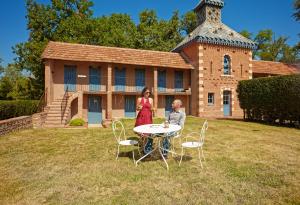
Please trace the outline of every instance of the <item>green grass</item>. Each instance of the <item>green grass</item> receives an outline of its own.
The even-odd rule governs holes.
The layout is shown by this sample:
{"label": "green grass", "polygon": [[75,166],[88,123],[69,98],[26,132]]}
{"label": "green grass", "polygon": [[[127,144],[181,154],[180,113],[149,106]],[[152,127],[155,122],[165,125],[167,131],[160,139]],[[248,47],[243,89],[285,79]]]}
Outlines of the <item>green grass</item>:
{"label": "green grass", "polygon": [[[131,149],[125,149],[118,161],[115,160],[116,143],[112,135],[111,129],[54,129],[26,130],[0,137],[0,204],[294,204],[300,204],[300,130],[295,129],[269,126],[260,124],[235,121],[210,120],[204,151],[207,159],[202,170],[199,165],[196,151],[189,151],[190,157],[179,167],[178,162],[171,157],[168,160],[171,169],[167,172],[161,160],[146,161],[135,167],[128,153]],[[188,117],[184,134],[194,131],[198,131],[203,123],[202,119]],[[134,124],[132,120],[125,120],[126,128],[129,136],[134,136],[132,130]]]}

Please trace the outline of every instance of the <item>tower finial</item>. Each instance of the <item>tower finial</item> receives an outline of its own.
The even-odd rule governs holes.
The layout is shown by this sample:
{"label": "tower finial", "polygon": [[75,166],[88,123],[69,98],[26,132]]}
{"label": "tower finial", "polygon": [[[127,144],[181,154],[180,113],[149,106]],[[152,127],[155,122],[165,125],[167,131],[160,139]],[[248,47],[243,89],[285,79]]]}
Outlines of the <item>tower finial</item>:
{"label": "tower finial", "polygon": [[203,22],[208,21],[211,23],[219,23],[222,21],[221,18],[221,10],[224,6],[224,1],[222,0],[201,0],[194,10],[196,12],[198,20],[198,25],[202,24]]}

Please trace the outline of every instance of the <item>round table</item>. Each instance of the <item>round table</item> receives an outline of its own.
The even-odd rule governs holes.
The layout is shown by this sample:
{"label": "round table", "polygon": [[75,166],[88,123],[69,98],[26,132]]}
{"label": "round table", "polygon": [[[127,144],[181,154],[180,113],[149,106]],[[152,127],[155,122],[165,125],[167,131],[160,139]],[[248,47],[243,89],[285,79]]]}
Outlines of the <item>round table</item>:
{"label": "round table", "polygon": [[181,130],[181,126],[177,125],[170,124],[168,128],[164,128],[164,125],[162,124],[150,124],[146,125],[142,125],[134,128],[134,132],[142,134],[165,134],[175,132],[177,132]]}
{"label": "round table", "polygon": [[[170,124],[168,128],[165,128],[163,124],[150,124],[146,125],[142,125],[134,128],[133,131],[140,134],[143,134],[149,137],[153,136],[158,137],[162,137],[160,138],[166,137],[168,133],[173,133],[177,132],[181,130],[181,126],[177,125]],[[136,165],[143,159],[149,155],[153,152],[158,149],[166,165],[168,170],[169,170],[169,167],[167,162],[164,156],[163,155],[162,150],[165,150],[160,146],[161,142],[159,140],[158,142],[158,146],[155,148],[150,152],[145,155],[138,160],[136,161]],[[170,150],[166,150],[167,152],[171,152]]]}

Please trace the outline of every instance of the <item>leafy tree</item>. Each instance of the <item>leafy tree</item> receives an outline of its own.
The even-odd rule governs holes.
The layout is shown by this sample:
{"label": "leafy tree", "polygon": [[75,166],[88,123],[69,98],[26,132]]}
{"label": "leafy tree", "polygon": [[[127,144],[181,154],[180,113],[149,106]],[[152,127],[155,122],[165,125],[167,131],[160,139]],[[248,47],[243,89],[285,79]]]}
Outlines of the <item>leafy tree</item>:
{"label": "leafy tree", "polygon": [[2,65],[3,60],[0,58],[0,78],[2,73],[3,73],[4,69]]}
{"label": "leafy tree", "polygon": [[294,5],[294,7],[296,11],[293,16],[294,16],[297,21],[300,21],[300,0],[295,0]]}
{"label": "leafy tree", "polygon": [[239,32],[241,35],[249,39],[252,39],[252,36],[253,34],[246,30],[241,30],[243,31]]}
{"label": "leafy tree", "polygon": [[93,4],[90,0],[53,0],[51,5],[40,4],[33,0],[27,0],[26,6],[27,8],[27,28],[30,32],[30,36],[27,42],[17,44],[13,49],[17,57],[15,60],[19,69],[25,69],[30,71],[34,77],[36,89],[40,91],[39,95],[42,95],[44,84],[44,66],[41,59],[41,55],[45,47],[49,40],[63,40],[69,42],[86,42],[85,36],[87,36],[89,32],[88,27],[84,22],[92,16],[92,10],[90,9]]}
{"label": "leafy tree", "polygon": [[110,46],[122,47],[135,48],[136,44],[135,41],[137,34],[137,30],[136,26],[129,15],[125,14],[113,14],[110,16],[105,16],[96,18],[94,21],[95,22],[93,35],[92,39],[95,41],[90,43],[92,44]]}
{"label": "leafy tree", "polygon": [[155,11],[151,10],[146,10],[140,13],[140,21],[137,27],[137,31],[136,48],[165,51],[169,51],[177,45],[182,39],[181,32],[181,27],[180,29],[181,24],[179,15],[177,10],[173,14],[173,15],[169,21],[165,20],[160,20],[158,19]]}
{"label": "leafy tree", "polygon": [[194,11],[190,11],[188,12],[182,16],[181,24],[181,28],[185,35],[187,35],[193,31],[197,26],[197,17],[195,12]]}
{"label": "leafy tree", "polygon": [[3,76],[2,78],[1,76],[0,83],[0,100],[2,100],[11,99],[8,97],[8,93],[11,92],[13,86],[13,82],[11,80],[8,76]]}

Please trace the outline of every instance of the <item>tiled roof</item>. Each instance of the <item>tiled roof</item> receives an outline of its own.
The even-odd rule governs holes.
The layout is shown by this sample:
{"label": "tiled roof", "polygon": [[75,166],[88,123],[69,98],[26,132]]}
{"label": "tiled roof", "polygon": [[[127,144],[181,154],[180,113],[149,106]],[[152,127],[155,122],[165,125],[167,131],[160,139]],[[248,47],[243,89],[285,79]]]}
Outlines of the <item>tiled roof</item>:
{"label": "tiled roof", "polygon": [[160,67],[178,68],[187,69],[193,69],[192,65],[189,64],[180,54],[176,53],[155,51],[124,48],[110,47],[88,45],[68,43],[56,42],[49,42],[44,51],[42,55],[42,59],[55,59],[59,60],[82,61],[97,62],[114,63],[125,64],[138,65]]}
{"label": "tiled roof", "polygon": [[252,67],[254,75],[256,73],[261,74],[280,75],[288,75],[300,73],[296,66],[283,63],[279,62],[265,61],[253,61],[252,63],[253,67]]}
{"label": "tiled roof", "polygon": [[211,5],[217,6],[222,8],[223,6],[224,8],[224,1],[222,0],[202,0],[202,2],[201,0],[197,6],[196,6],[195,10],[196,10],[206,4]]}
{"label": "tiled roof", "polygon": [[189,44],[189,43],[194,42],[213,44],[229,46],[241,47],[244,48],[252,49],[256,48],[257,44],[254,42],[246,38],[224,24],[220,22],[218,23],[214,23],[206,21],[205,21],[200,25],[192,32],[179,44],[172,50],[176,52],[177,52],[181,50],[181,49]]}

